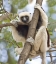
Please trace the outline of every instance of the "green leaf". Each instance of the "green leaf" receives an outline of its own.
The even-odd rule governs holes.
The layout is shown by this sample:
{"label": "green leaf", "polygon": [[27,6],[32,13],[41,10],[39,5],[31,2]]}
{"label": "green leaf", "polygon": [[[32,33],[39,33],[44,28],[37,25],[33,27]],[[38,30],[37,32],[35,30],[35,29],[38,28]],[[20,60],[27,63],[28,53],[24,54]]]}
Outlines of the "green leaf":
{"label": "green leaf", "polygon": [[48,33],[51,35],[54,33],[50,32]]}
{"label": "green leaf", "polygon": [[17,13],[17,10],[22,8],[25,7],[28,2],[26,1],[28,0],[16,0],[18,1],[14,0],[11,0],[11,5],[12,9],[11,12],[13,13]]}

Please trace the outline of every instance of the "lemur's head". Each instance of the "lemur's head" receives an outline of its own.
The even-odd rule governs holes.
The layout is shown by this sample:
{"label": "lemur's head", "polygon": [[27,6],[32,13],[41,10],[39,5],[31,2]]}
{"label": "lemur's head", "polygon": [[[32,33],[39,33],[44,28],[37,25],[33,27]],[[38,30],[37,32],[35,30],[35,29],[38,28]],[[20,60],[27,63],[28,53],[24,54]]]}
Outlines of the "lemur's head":
{"label": "lemur's head", "polygon": [[20,13],[19,14],[19,18],[21,22],[28,23],[32,20],[32,16],[31,13],[27,12],[22,12]]}

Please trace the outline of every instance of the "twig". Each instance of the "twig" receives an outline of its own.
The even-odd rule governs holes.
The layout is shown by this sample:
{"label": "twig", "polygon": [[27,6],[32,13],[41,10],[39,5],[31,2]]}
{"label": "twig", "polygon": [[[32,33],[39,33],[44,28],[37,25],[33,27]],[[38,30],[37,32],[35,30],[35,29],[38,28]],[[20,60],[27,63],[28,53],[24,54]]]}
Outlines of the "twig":
{"label": "twig", "polygon": [[[47,56],[45,57],[49,57],[51,56]],[[56,56],[52,56],[52,57],[56,57]]]}
{"label": "twig", "polygon": [[19,15],[17,14],[15,14],[6,12],[6,13],[1,15],[0,17],[0,21],[4,21],[2,20],[9,19],[11,21],[10,15],[11,16],[13,17],[11,18],[15,18]]}
{"label": "twig", "polygon": [[53,23],[48,23],[48,25],[55,24],[56,22],[51,22]]}
{"label": "twig", "polygon": [[56,51],[56,50],[49,50],[46,52],[51,52]]}
{"label": "twig", "polygon": [[52,55],[50,51],[49,53],[51,61],[52,63]]}
{"label": "twig", "polygon": [[[35,59],[42,58],[40,57],[36,57]],[[51,56],[47,56],[45,57],[49,57]],[[56,57],[56,56],[52,56],[52,57]]]}
{"label": "twig", "polygon": [[56,45],[52,45],[51,48],[56,48]]}

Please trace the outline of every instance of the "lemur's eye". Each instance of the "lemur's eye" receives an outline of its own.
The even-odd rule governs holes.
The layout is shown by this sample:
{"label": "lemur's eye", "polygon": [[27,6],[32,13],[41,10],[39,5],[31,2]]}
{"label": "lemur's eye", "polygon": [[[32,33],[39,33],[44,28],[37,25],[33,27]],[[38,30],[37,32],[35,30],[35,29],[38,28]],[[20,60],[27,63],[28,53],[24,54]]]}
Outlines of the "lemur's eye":
{"label": "lemur's eye", "polygon": [[28,18],[29,20],[29,16],[25,16],[27,20]]}

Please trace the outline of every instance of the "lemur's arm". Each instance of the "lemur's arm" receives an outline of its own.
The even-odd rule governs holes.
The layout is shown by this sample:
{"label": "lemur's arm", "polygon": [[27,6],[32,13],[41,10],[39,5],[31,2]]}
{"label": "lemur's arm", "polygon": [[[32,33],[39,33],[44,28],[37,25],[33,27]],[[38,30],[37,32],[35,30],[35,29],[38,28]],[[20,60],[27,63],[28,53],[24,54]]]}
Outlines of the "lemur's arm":
{"label": "lemur's arm", "polygon": [[25,38],[20,35],[16,28],[18,27],[18,21],[16,20],[13,21],[12,19],[11,23],[15,26],[11,26],[12,35],[14,40],[17,42],[25,42]]}

